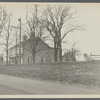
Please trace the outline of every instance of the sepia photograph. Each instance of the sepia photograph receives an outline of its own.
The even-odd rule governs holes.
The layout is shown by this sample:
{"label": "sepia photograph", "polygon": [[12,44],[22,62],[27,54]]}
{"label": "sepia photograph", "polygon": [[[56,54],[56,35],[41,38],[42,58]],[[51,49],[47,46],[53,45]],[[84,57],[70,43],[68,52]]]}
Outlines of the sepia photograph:
{"label": "sepia photograph", "polygon": [[100,95],[100,3],[67,3],[69,2],[61,3],[51,3],[43,2],[39,3],[31,2],[0,2],[0,95],[33,95],[31,96],[40,95],[40,96],[47,95],[66,95],[64,96],[70,95],[74,96],[75,95],[79,96],[80,95]]}

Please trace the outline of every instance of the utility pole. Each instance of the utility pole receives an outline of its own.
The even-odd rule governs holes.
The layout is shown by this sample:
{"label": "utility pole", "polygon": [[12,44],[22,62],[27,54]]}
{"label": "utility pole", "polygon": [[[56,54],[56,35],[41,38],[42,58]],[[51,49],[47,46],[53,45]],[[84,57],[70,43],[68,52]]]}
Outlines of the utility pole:
{"label": "utility pole", "polygon": [[17,20],[20,22],[20,42],[19,55],[19,63],[21,66],[21,56],[22,58],[21,53],[21,18]]}
{"label": "utility pole", "polygon": [[17,46],[18,42],[17,44],[18,40],[17,35],[18,30],[17,28],[16,35],[16,66],[18,63],[17,52]]}

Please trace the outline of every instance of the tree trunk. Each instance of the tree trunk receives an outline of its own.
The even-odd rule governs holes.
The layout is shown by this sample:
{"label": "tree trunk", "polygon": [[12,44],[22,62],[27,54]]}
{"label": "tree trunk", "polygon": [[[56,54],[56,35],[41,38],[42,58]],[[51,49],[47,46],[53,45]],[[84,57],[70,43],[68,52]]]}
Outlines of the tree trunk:
{"label": "tree trunk", "polygon": [[35,49],[33,49],[32,52],[33,63],[35,63]]}
{"label": "tree trunk", "polygon": [[6,51],[6,64],[8,67],[8,48]]}
{"label": "tree trunk", "polygon": [[57,62],[57,55],[58,51],[56,47],[58,46],[56,46],[57,44],[58,43],[54,42],[54,62]]}
{"label": "tree trunk", "polygon": [[59,59],[61,63],[62,61],[62,45],[60,40],[59,45]]}

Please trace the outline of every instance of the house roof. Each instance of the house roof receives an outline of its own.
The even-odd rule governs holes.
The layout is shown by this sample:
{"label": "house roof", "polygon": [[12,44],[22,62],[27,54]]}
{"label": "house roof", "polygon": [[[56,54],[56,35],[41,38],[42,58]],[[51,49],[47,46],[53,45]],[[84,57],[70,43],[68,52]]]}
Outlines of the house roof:
{"label": "house roof", "polygon": [[[29,43],[30,39],[28,39],[26,40],[21,42],[21,47],[22,46],[24,46],[24,45]],[[38,38],[39,40],[40,41],[45,44],[48,48],[53,49],[55,48],[51,47],[46,43],[42,40]],[[19,47],[20,45],[19,44],[15,45],[8,50],[15,48],[17,47],[15,46]]]}

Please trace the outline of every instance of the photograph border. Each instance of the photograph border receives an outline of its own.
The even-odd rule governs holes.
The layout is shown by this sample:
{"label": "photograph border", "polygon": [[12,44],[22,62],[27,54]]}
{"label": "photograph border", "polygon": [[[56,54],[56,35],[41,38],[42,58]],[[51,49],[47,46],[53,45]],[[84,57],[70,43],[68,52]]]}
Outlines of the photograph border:
{"label": "photograph border", "polygon": [[[24,95],[8,95],[6,98],[6,95],[1,95],[0,98],[0,100],[100,100],[100,95],[99,98],[96,94],[95,96],[89,95],[83,95],[83,96],[82,98],[79,94],[78,96],[74,95],[69,95],[67,99],[65,95],[61,95],[61,98],[59,95],[55,95],[57,96],[53,98],[53,96],[48,97],[50,98],[47,97],[48,95],[46,97],[43,95],[38,95],[40,96],[39,99],[37,94],[35,97],[32,97],[32,95],[26,96],[24,98]],[[7,2],[11,3],[9,2],[14,3],[12,2],[17,3],[15,2],[21,3],[25,3],[23,2],[27,3],[30,2],[39,3],[43,3],[41,2],[46,3],[100,3],[100,0],[0,0],[1,3],[5,2],[9,3]],[[16,97],[13,97],[14,96]]]}

